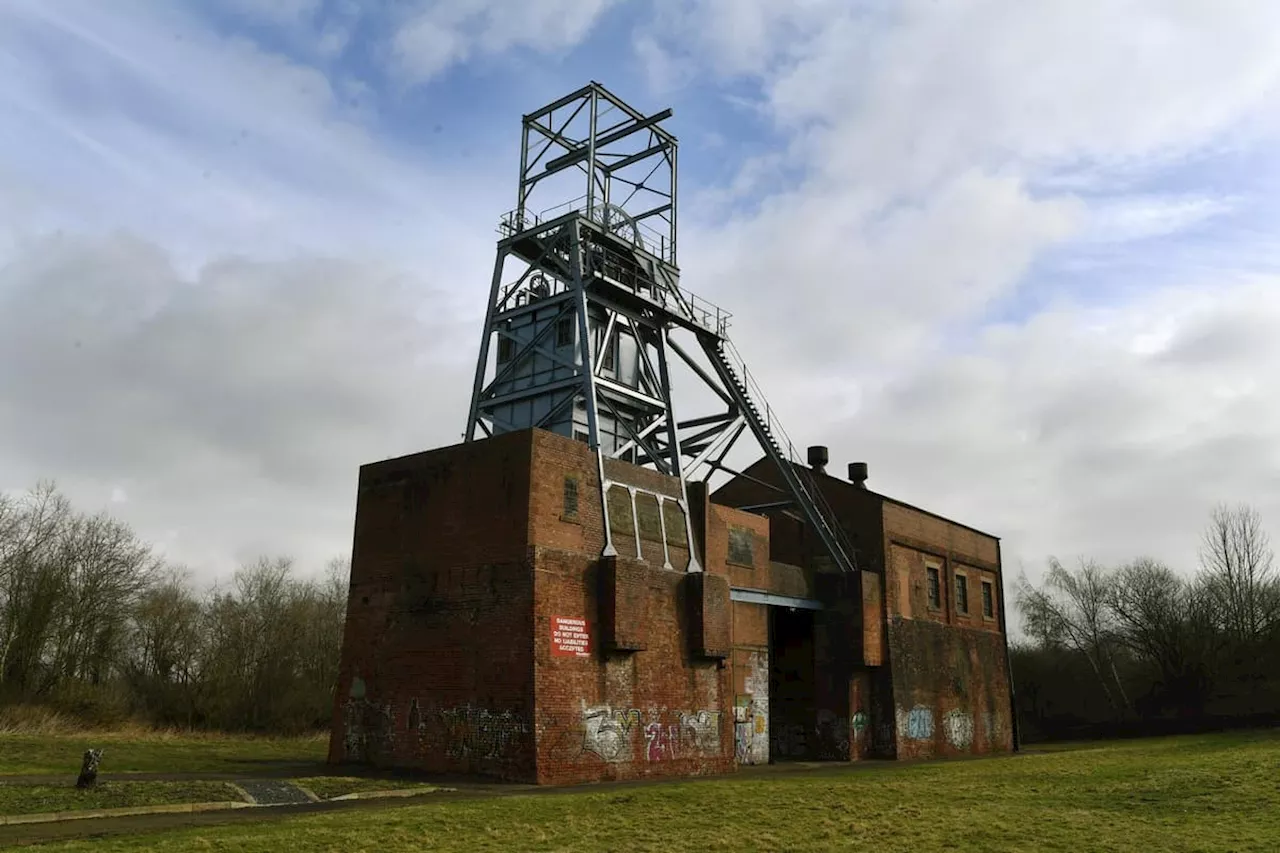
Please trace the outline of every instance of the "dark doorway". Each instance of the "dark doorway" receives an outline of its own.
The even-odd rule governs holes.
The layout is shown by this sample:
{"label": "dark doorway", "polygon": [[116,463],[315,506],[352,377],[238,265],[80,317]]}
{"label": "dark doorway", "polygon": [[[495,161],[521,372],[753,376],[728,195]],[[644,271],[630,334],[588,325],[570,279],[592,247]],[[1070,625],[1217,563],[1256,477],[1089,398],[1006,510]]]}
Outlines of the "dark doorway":
{"label": "dark doorway", "polygon": [[814,751],[812,741],[815,719],[814,627],[813,612],[806,609],[770,606],[770,670],[769,703],[770,762],[812,759]]}

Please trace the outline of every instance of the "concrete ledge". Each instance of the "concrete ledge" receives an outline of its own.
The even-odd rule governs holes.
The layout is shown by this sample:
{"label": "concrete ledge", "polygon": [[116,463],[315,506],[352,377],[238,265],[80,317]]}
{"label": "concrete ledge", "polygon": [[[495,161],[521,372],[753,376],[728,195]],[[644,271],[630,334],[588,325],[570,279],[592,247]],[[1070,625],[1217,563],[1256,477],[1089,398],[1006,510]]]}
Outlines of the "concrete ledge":
{"label": "concrete ledge", "polygon": [[46,823],[80,819],[107,818],[159,814],[176,814],[250,808],[256,807],[250,803],[231,801],[218,802],[174,804],[106,809],[89,809],[48,813],[9,815],[0,815],[0,826]]}
{"label": "concrete ledge", "polygon": [[256,805],[256,800],[244,789],[239,785],[232,782],[226,782],[225,784],[242,797],[242,799],[245,804]]}
{"label": "concrete ledge", "polygon": [[311,789],[306,786],[293,782],[293,786],[299,790],[310,799],[311,802],[321,802],[321,798],[314,793]]}
{"label": "concrete ledge", "polygon": [[434,793],[453,792],[458,789],[453,788],[435,787],[428,790],[414,789],[357,792],[330,798],[328,802],[366,799],[423,796]]}

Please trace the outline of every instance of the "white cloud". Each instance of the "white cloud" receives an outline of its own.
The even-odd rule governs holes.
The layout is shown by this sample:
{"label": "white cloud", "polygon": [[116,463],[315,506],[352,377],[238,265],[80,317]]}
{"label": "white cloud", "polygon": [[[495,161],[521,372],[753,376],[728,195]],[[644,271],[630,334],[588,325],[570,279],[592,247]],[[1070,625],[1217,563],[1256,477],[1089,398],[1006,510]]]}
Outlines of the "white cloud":
{"label": "white cloud", "polygon": [[[0,162],[24,165],[28,193],[47,202],[51,213],[37,227],[129,228],[148,234],[179,254],[187,269],[207,258],[208,247],[277,257],[344,244],[350,248],[417,263],[437,250],[446,253],[489,242],[488,228],[509,182],[426,167],[414,152],[399,150],[375,138],[360,124],[364,114],[349,102],[363,90],[358,80],[330,79],[316,69],[263,49],[241,38],[218,38],[179,13],[134,5],[132,15],[70,0],[53,8],[37,3],[0,11],[0,56],[8,56],[22,74],[0,75],[0,106],[19,119],[0,143]],[[46,41],[63,48],[54,60],[40,48]],[[442,197],[453,199],[447,211],[434,201]],[[82,94],[87,87],[97,93],[88,104]]]}
{"label": "white cloud", "polygon": [[493,252],[493,212],[502,208],[510,179],[438,169],[368,133],[340,95],[353,85],[240,40],[222,40],[175,11],[135,4],[125,9],[32,3],[0,9],[0,67],[23,72],[0,75],[0,106],[17,119],[0,141],[0,380],[0,466],[8,489],[53,477],[88,510],[107,506],[205,579],[262,550],[291,552],[311,567],[349,547],[355,471],[364,462],[455,440],[462,430],[471,364]]}
{"label": "white cloud", "polygon": [[392,40],[392,53],[397,69],[407,82],[414,84],[427,82],[452,66],[476,56],[492,58],[512,48],[527,48],[546,54],[554,54],[573,47],[582,41],[615,0],[525,0],[517,4],[498,0],[431,0],[420,4],[399,22]]}
{"label": "white cloud", "polygon": [[[1280,8],[1240,2],[923,2],[704,0],[663,4],[629,41],[653,83],[697,100],[734,101],[785,141],[741,163],[737,180],[699,195],[686,165],[681,213],[683,284],[735,313],[734,338],[796,441],[830,443],[835,461],[866,458],[874,486],[1005,536],[1009,566],[1075,550],[1117,560],[1147,550],[1182,561],[1213,499],[1250,499],[1275,518],[1280,462],[1267,440],[1280,426],[1264,389],[1277,368],[1274,254],[1240,243],[1145,255],[1140,240],[1250,215],[1252,205],[1184,167],[1226,150],[1261,152],[1275,133]],[[126,494],[113,508],[179,558],[219,570],[260,550],[287,550],[315,564],[348,546],[357,464],[458,439],[493,250],[493,215],[509,206],[513,162],[444,169],[385,132],[420,118],[377,112],[401,106],[341,64],[327,73],[244,40],[221,38],[167,5],[16,0],[0,8],[0,109],[13,118],[0,140],[0,401],[0,465],[7,489],[53,475],[91,506]],[[555,61],[589,38],[610,2],[458,0],[414,4],[391,21],[298,0],[265,10],[285,41],[316,33],[306,56],[383,55],[407,85],[428,84],[462,62],[492,62],[515,48]],[[1122,256],[1161,284],[1087,303],[1070,298]],[[692,108],[676,117],[682,140],[730,136]],[[992,324],[991,305],[1017,303],[1031,284],[1048,306]],[[1073,260],[1042,281],[1040,265],[1050,256]]]}
{"label": "white cloud", "polygon": [[[1083,2],[905,2],[897,4],[701,0],[692,4],[664,3],[662,15],[636,38],[652,82],[686,86],[708,79],[754,85],[756,101],[786,144],[773,153],[775,167],[804,177],[728,218],[724,208],[761,189],[757,162],[747,163],[737,185],[686,201],[682,240],[685,285],[735,311],[735,339],[797,443],[828,442],[836,459],[868,459],[874,480],[889,492],[1006,536],[1007,562],[1039,567],[1047,553],[1084,552],[1115,560],[1150,550],[1188,568],[1195,538],[1213,499],[1255,500],[1280,523],[1280,506],[1271,499],[1280,464],[1263,437],[1280,429],[1280,412],[1257,391],[1280,357],[1265,334],[1276,278],[1247,274],[1264,252],[1186,247],[1178,253],[1142,254],[1137,240],[1175,235],[1237,210],[1242,203],[1183,167],[1227,151],[1260,151],[1277,135],[1280,95],[1280,8],[1249,3]],[[1122,261],[1145,276],[1099,309],[1072,300]],[[1046,307],[996,326],[987,315],[994,301],[1013,305],[1031,284]],[[1039,263],[1052,255],[1067,264],[1053,281],[1039,279]],[[1166,174],[1178,178],[1176,193],[1157,188]]]}
{"label": "white cloud", "polygon": [[[1280,280],[1218,280],[1153,295],[1105,312],[1070,307],[1041,314],[1022,325],[991,330],[969,354],[936,362],[873,390],[858,417],[833,427],[833,459],[870,458],[870,486],[1006,536],[1005,553],[1038,564],[1046,554],[1083,554],[1118,562],[1149,552],[1186,571],[1194,568],[1195,543],[1215,502],[1250,500],[1274,523],[1280,519],[1280,458],[1271,439],[1280,423],[1280,403],[1267,390],[1268,378],[1280,370],[1280,343],[1268,331],[1280,323]],[[1153,328],[1162,328],[1163,346],[1155,351],[1133,345]]]}
{"label": "white cloud", "polygon": [[5,477],[29,484],[51,476],[90,509],[107,494],[116,513],[156,540],[175,530],[165,549],[176,558],[193,562],[204,574],[232,569],[231,558],[259,549],[293,553],[313,565],[349,547],[355,472],[361,463],[455,441],[463,426],[474,324],[447,315],[419,320],[421,302],[434,299],[433,285],[385,265],[336,257],[265,263],[229,257],[208,264],[192,279],[179,274],[161,248],[128,236],[93,239],[56,235],[27,243],[0,272],[0,448]]}
{"label": "white cloud", "polygon": [[966,172],[919,204],[883,211],[872,198],[841,191],[788,194],[772,201],[760,215],[720,230],[700,231],[686,241],[685,280],[691,289],[731,309],[738,318],[736,334],[764,364],[778,364],[777,372],[814,370],[834,377],[894,363],[926,346],[939,325],[970,319],[1016,284],[1036,252],[1068,236],[1076,224],[1079,207],[1070,201],[1035,201],[1016,180]]}
{"label": "white cloud", "polygon": [[1091,206],[1090,221],[1086,232],[1080,235],[1080,239],[1098,243],[1123,243],[1182,232],[1231,212],[1234,207],[1231,199],[1193,196],[1187,197],[1175,196],[1167,197],[1138,195],[1112,200],[1095,201]]}

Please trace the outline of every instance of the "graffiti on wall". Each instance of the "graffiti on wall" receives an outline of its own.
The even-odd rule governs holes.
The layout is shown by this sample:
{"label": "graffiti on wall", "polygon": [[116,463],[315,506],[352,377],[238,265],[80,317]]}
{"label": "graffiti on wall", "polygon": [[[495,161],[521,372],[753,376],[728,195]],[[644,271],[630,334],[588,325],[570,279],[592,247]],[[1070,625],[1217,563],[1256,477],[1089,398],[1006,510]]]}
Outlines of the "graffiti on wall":
{"label": "graffiti on wall", "polygon": [[827,709],[819,709],[816,714],[815,738],[817,749],[817,757],[825,759],[848,760],[850,756],[850,725],[847,717],[840,716]]}
{"label": "graffiti on wall", "polygon": [[651,722],[645,726],[645,758],[650,762],[717,754],[719,750],[719,712],[704,711],[679,713],[675,724],[664,724],[660,722]]}
{"label": "graffiti on wall", "polygon": [[453,758],[502,759],[513,754],[530,731],[525,717],[510,710],[498,710],[466,704],[458,707],[421,709],[415,698],[411,703],[409,718],[410,729],[416,732],[422,744],[440,749]]}
{"label": "graffiti on wall", "polygon": [[[935,733],[934,715],[932,709],[924,705],[916,705],[909,710],[899,708],[896,713],[897,731],[899,739],[922,740],[931,740]],[[945,714],[941,720],[941,731],[949,745],[958,750],[969,750],[973,744],[975,732],[974,716],[957,708]],[[991,724],[989,715],[983,720],[989,731]]]}
{"label": "graffiti on wall", "polygon": [[[638,754],[650,762],[719,755],[721,751],[721,715],[719,711],[701,710],[672,712],[664,709],[615,708],[609,705],[587,706],[584,700],[582,704],[579,755],[592,755],[606,762],[619,763],[635,760]],[[573,752],[554,716],[548,716],[543,727],[552,750]]]}
{"label": "graffiti on wall", "polygon": [[[401,720],[408,735],[415,740],[417,749],[459,759],[501,759],[511,757],[525,747],[530,728],[524,715],[510,710],[499,710],[468,704],[452,707],[423,707],[417,698],[413,698]],[[344,761],[371,762],[392,754],[397,737],[396,715],[391,704],[371,701],[367,695],[364,681],[356,676],[342,709]]]}
{"label": "graffiti on wall", "polygon": [[367,698],[365,681],[357,674],[352,679],[347,699],[342,708],[344,760],[355,762],[366,762],[391,751],[394,735],[394,716],[390,705],[378,705]]}
{"label": "graffiti on wall", "polygon": [[971,715],[959,710],[952,710],[943,717],[943,729],[948,743],[956,749],[966,750],[972,745],[974,730],[973,719]]}
{"label": "graffiti on wall", "polygon": [[934,733],[934,722],[932,709],[924,705],[916,705],[908,711],[899,707],[896,713],[897,732],[899,739],[927,740],[932,738]]}
{"label": "graffiti on wall", "polygon": [[746,692],[735,699],[735,758],[738,763],[750,765],[767,764],[769,759],[768,702],[769,669],[767,652],[752,652],[748,659],[744,685]]}
{"label": "graffiti on wall", "polygon": [[631,740],[634,731],[642,726],[642,715],[638,709],[614,709],[608,705],[588,707],[584,703],[582,714],[582,752],[595,754],[606,762],[622,761],[631,759]]}

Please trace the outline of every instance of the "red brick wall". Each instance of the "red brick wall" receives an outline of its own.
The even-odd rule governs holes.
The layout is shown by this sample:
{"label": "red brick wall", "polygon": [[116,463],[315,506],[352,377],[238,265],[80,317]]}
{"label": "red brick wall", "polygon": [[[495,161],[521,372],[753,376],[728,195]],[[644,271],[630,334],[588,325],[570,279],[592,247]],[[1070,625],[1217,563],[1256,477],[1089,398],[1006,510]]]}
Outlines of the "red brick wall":
{"label": "red brick wall", "polygon": [[532,625],[533,585],[527,547],[531,446],[530,433],[517,433],[364,466],[360,469],[348,607],[329,754],[331,762],[356,762],[532,780],[534,774]]}
{"label": "red brick wall", "polygon": [[[690,618],[694,575],[633,563],[626,569],[644,574],[647,596],[645,650],[632,652],[605,652],[599,642],[598,589],[601,561],[577,553],[536,548],[534,649],[537,699],[537,780],[541,783],[564,783],[657,776],[676,776],[723,772],[732,769],[734,741],[729,670],[719,661],[694,654]],[[592,640],[590,655],[584,658],[553,655],[551,631],[555,617],[585,620]]]}
{"label": "red brick wall", "polygon": [[889,629],[898,758],[910,758],[1009,751],[1013,747],[1007,673],[1002,637],[998,633],[954,627],[929,620],[894,618]]}
{"label": "red brick wall", "polygon": [[[997,540],[907,507],[885,502],[884,525],[888,563],[886,594],[889,616],[887,630],[895,722],[896,752],[902,758],[1009,751],[1012,747],[1012,727],[1005,639],[999,630],[998,609],[989,620],[982,617],[981,581],[1000,583]],[[933,607],[928,600],[927,568],[932,565],[939,569],[941,606]],[[968,613],[960,613],[956,601],[956,570],[969,577]],[[993,608],[999,608],[998,596],[993,588]]]}
{"label": "red brick wall", "polygon": [[[530,513],[531,537],[542,546],[601,555],[605,543],[598,460],[587,444],[537,429],[533,433],[533,489]],[[615,460],[605,459],[604,469],[611,484],[611,518],[612,542],[619,556],[636,559],[636,519],[638,514],[642,560],[660,568],[668,558],[672,569],[683,570],[688,567],[689,553],[686,520],[677,502],[680,496],[679,480]],[[565,515],[565,478],[575,479],[579,511],[576,516]],[[665,521],[666,547],[664,554],[662,534],[663,524],[658,515]],[[641,490],[633,501],[628,486]],[[663,496],[662,509],[657,509],[657,495]]]}
{"label": "red brick wall", "polygon": [[[684,518],[674,501],[666,501],[666,550],[664,554],[657,503],[645,493],[677,498],[680,493],[677,479],[607,459],[606,475],[620,495],[621,509],[614,514],[616,559],[599,557],[605,542],[597,460],[586,445],[544,432],[535,438],[533,464],[536,480],[555,481],[561,486],[536,489],[532,513],[535,589],[533,641],[537,703],[537,780],[544,784],[722,772],[732,768],[734,739],[729,671],[723,661],[699,654],[699,645],[720,646],[705,651],[728,654],[730,613],[724,581],[705,588],[702,577],[685,573],[689,554]],[[591,641],[586,657],[554,654],[552,633],[556,618],[585,621]],[[565,474],[579,477],[579,518],[569,531],[561,517]],[[642,558],[636,560],[635,533],[638,517]],[[634,504],[624,485],[640,489]],[[673,568],[662,568],[668,556]]]}
{"label": "red brick wall", "polygon": [[[714,504],[709,504],[705,531],[706,545],[703,567],[705,571],[726,576],[733,587],[769,589],[770,558],[769,520],[762,516]],[[746,555],[736,554],[736,559],[730,555],[730,530],[750,549],[750,560],[741,559]]]}

